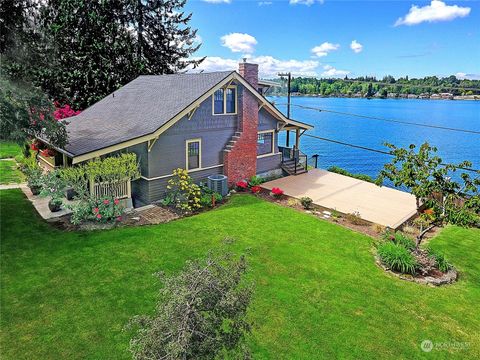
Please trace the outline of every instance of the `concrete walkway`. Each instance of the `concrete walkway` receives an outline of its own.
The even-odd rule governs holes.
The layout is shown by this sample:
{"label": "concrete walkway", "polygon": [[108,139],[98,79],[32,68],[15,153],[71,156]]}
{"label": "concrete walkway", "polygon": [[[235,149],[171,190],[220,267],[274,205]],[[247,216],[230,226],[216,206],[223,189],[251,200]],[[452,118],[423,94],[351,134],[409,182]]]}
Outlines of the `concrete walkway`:
{"label": "concrete walkway", "polygon": [[263,188],[270,190],[274,187],[278,187],[284,190],[285,194],[297,198],[310,197],[316,205],[336,210],[345,214],[356,212],[365,220],[395,229],[416,214],[415,197],[408,193],[386,187],[380,187],[371,183],[319,169],[312,169],[307,173],[295,176],[288,176],[262,184]]}
{"label": "concrete walkway", "polygon": [[[66,209],[63,205],[61,210],[57,212],[51,212],[48,205],[50,198],[48,197],[42,197],[33,195],[29,187],[27,186],[22,186],[21,189],[27,197],[32,203],[35,208],[42,218],[47,220],[60,217],[71,213],[71,210]],[[67,202],[72,203],[66,200],[64,200]]]}

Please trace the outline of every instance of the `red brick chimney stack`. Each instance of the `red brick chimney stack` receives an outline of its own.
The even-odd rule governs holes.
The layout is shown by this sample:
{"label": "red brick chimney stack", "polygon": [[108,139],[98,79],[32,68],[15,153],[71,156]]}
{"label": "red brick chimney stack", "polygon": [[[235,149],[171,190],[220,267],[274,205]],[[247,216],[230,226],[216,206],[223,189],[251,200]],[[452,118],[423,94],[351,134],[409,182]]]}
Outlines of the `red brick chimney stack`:
{"label": "red brick chimney stack", "polygon": [[[247,180],[256,174],[257,150],[258,118],[258,103],[256,98],[248,89],[244,88],[239,93],[238,124],[238,131],[235,135],[235,140],[231,140],[231,148],[224,153],[224,173],[228,178],[229,185],[232,185],[241,180]],[[239,73],[256,91],[258,88],[258,65],[249,63],[245,61],[239,64]]]}

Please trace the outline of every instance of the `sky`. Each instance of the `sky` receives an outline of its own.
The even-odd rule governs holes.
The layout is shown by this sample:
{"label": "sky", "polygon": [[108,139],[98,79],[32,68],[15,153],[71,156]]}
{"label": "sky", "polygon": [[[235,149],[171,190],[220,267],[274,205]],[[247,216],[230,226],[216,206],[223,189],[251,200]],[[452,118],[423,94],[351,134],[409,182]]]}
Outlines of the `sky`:
{"label": "sky", "polygon": [[197,41],[203,44],[195,56],[208,58],[201,65],[202,70],[208,71],[236,69],[239,61],[244,58],[259,64],[261,78],[273,78],[279,72],[291,71],[294,76],[340,77],[373,76],[380,78],[386,75],[415,77],[455,75],[459,78],[480,79],[480,1],[439,1],[402,0],[392,1],[294,0],[188,0],[184,11],[192,13],[191,27],[199,29]]}

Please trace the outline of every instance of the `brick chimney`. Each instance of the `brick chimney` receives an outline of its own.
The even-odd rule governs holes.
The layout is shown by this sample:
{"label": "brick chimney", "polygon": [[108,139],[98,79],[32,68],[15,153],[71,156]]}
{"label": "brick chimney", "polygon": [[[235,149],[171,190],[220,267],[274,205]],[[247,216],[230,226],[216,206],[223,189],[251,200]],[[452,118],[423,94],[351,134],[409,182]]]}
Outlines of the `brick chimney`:
{"label": "brick chimney", "polygon": [[242,77],[246,79],[257,91],[258,87],[258,64],[255,64],[247,63],[245,58],[243,62],[239,64],[239,72]]}
{"label": "brick chimney", "polygon": [[[241,92],[239,90],[238,130],[229,144],[228,148],[224,152],[224,174],[228,177],[228,181],[230,185],[234,184],[239,181],[248,179],[256,174],[257,150],[258,118],[258,102],[254,95],[244,87]],[[239,64],[239,74],[257,90],[258,88],[258,65],[249,63],[245,61]]]}

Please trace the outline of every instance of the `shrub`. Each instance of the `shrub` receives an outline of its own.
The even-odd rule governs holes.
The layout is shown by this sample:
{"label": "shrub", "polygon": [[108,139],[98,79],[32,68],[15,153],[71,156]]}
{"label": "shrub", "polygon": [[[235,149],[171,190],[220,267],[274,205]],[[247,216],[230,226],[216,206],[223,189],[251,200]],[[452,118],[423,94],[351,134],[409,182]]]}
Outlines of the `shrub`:
{"label": "shrub", "polygon": [[200,205],[201,203],[202,207],[213,207],[214,205],[212,200],[212,196],[215,202],[215,203],[220,202],[224,199],[223,198],[220,193],[212,192],[210,193],[205,193],[201,196],[200,201]]}
{"label": "shrub", "polygon": [[239,191],[245,191],[248,187],[248,186],[247,182],[243,181],[239,181],[234,185],[236,185],[236,189]]}
{"label": "shrub", "polygon": [[266,181],[264,179],[260,177],[255,175],[256,176],[252,176],[248,182],[249,187],[254,187],[260,185]]}
{"label": "shrub", "polygon": [[66,185],[74,190],[75,194],[75,198],[80,200],[88,198],[89,196],[88,179],[85,170],[83,166],[74,166],[72,167],[67,167],[60,170],[60,177],[65,181]]}
{"label": "shrub", "polygon": [[309,210],[311,207],[313,203],[313,200],[309,197],[302,197],[300,200],[300,202],[304,208],[304,209]]}
{"label": "shrub", "polygon": [[399,231],[393,233],[390,231],[386,231],[383,236],[384,239],[388,241],[388,240],[400,246],[402,246],[406,249],[412,252],[415,248],[415,244],[412,238]]}
{"label": "shrub", "polygon": [[415,258],[410,251],[403,246],[392,242],[384,242],[378,246],[378,255],[382,262],[391,269],[402,273],[415,275],[418,265],[418,264]]}
{"label": "shrub", "polygon": [[251,188],[251,192],[255,194],[259,193],[260,191],[261,193],[262,188],[259,186],[252,186]]}
{"label": "shrub", "polygon": [[336,173],[350,177],[369,182],[374,183],[375,181],[370,176],[363,174],[355,174],[351,173],[344,169],[337,166],[333,166],[326,169],[330,172],[332,172]]}
{"label": "shrub", "polygon": [[362,219],[360,213],[357,211],[355,211],[355,212],[347,214],[346,217],[347,220],[351,223],[355,225],[366,225],[367,223],[366,221]]}
{"label": "shrub", "polygon": [[287,200],[287,206],[292,207],[296,207],[299,203],[300,202],[296,199],[292,198]]}
{"label": "shrub", "polygon": [[285,192],[281,189],[277,187],[275,187],[271,189],[271,195],[276,198],[280,198],[284,193]]}
{"label": "shrub", "polygon": [[87,200],[80,201],[75,204],[67,206],[72,210],[71,221],[74,224],[78,224],[87,221],[93,221],[102,223],[106,223],[120,221],[125,208],[121,204],[119,199],[113,199],[107,197],[96,199],[92,197]]}
{"label": "shrub", "polygon": [[189,261],[181,272],[175,275],[166,277],[161,273],[157,274],[164,284],[160,289],[158,300],[152,315],[136,316],[127,324],[127,329],[134,328],[136,332],[130,342],[130,350],[134,359],[140,360],[155,359],[197,359],[250,358],[248,350],[245,345],[245,337],[250,333],[251,325],[247,319],[247,310],[252,297],[253,288],[250,282],[245,281],[244,276],[247,269],[244,257],[237,259],[230,253],[217,255],[210,253],[205,260]]}
{"label": "shrub", "polygon": [[372,229],[375,233],[379,234],[384,233],[385,229],[382,225],[374,223],[373,225],[372,223]]}
{"label": "shrub", "polygon": [[453,268],[453,267],[448,261],[444,255],[430,248],[427,249],[429,257],[435,260],[435,263],[438,269],[443,272],[446,272]]}
{"label": "shrub", "polygon": [[195,210],[201,208],[200,200],[201,194],[200,188],[198,185],[194,184],[192,178],[188,174],[187,170],[179,168],[173,171],[173,175],[174,177],[168,181],[167,189],[169,189],[170,193],[174,200],[174,203],[177,208],[187,212]]}

